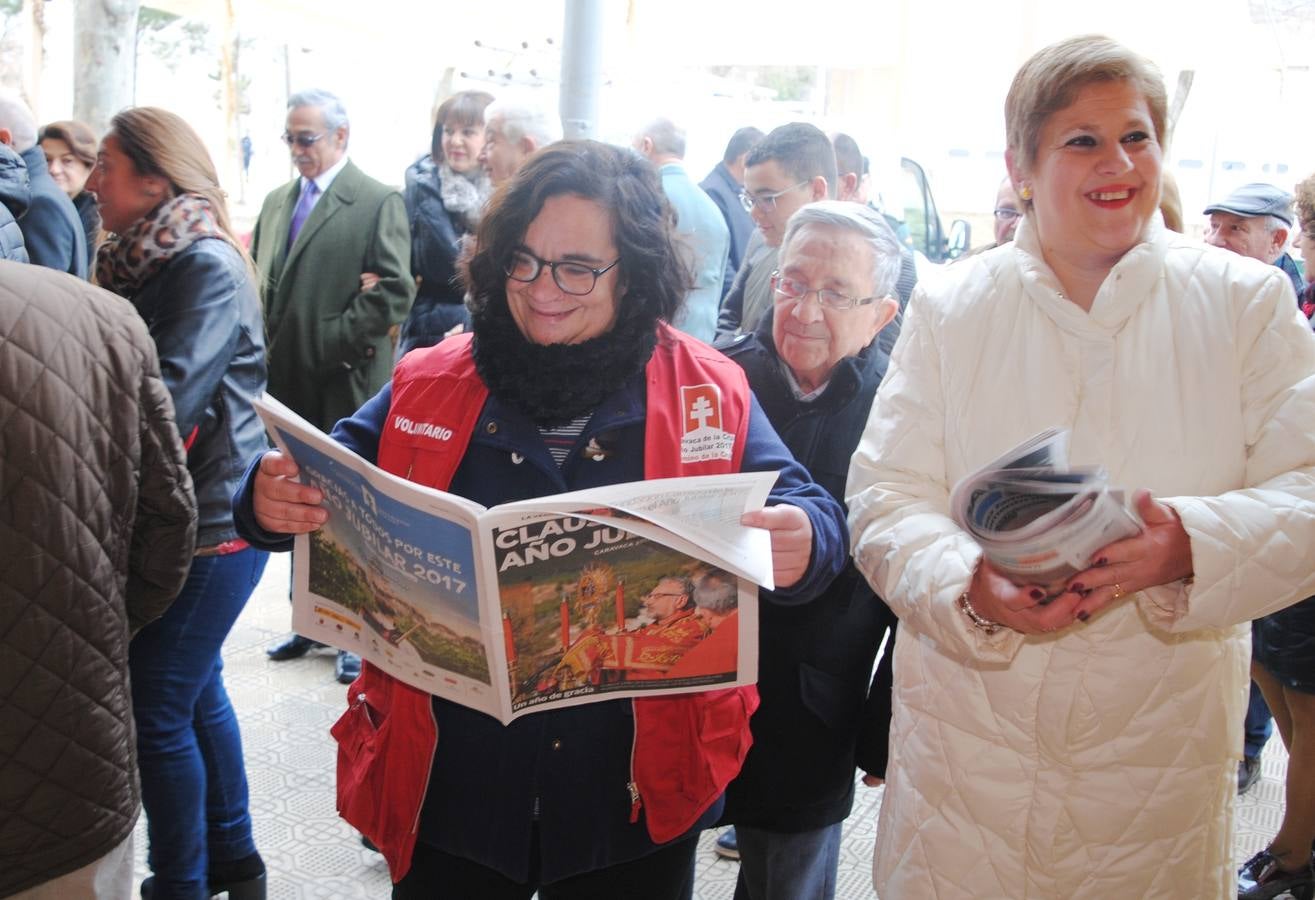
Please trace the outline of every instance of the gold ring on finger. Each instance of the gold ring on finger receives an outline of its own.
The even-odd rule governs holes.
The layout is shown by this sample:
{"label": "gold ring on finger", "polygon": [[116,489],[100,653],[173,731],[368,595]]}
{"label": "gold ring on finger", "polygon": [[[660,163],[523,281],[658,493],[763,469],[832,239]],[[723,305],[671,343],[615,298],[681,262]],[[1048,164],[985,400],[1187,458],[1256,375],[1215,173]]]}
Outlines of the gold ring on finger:
{"label": "gold ring on finger", "polygon": [[1120,584],[1116,582],[1113,585],[1113,599],[1120,599],[1127,594]]}

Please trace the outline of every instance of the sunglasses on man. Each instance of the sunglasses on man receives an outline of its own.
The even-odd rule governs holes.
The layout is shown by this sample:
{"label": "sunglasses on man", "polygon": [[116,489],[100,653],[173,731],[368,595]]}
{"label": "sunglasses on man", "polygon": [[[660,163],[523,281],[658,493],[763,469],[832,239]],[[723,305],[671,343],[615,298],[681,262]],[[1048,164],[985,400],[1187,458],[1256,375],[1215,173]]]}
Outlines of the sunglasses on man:
{"label": "sunglasses on man", "polygon": [[308,148],[323,138],[328,132],[323,132],[316,134],[312,134],[308,132],[302,132],[295,134],[285,131],[280,138],[290,147],[294,145],[300,148]]}

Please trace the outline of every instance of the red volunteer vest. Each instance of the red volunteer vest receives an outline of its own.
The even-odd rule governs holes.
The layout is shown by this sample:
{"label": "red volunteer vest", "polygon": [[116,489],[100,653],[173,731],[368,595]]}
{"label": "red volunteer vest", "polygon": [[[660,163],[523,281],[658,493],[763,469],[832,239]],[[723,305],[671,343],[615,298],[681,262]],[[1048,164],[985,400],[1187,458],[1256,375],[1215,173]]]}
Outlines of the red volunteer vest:
{"label": "red volunteer vest", "polygon": [[[349,708],[330,731],[338,742],[337,799],[339,814],[382,850],[395,883],[409,870],[438,736],[429,693],[402,683],[366,662],[359,677],[348,689]],[[755,686],[694,694],[633,699],[636,732],[632,760],[632,823],[643,809],[650,838],[656,843],[668,842],[688,831],[738,773],[752,742],[748,720],[759,703]],[[662,324],[658,343],[646,369],[645,478],[734,473],[741,465],[751,406],[749,386],[741,369],[714,350]],[[394,372],[392,404],[379,442],[378,465],[387,471],[435,488],[446,489],[464,455],[489,392],[476,372],[468,333],[407,355]],[[689,434],[700,425],[710,425],[734,436],[733,442]]]}

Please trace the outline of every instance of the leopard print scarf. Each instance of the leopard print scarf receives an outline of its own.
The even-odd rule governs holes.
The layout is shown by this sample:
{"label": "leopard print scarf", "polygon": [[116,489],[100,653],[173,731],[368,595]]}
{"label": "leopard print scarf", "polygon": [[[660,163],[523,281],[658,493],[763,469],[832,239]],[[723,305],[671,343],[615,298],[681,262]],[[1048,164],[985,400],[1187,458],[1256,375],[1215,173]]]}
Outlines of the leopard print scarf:
{"label": "leopard print scarf", "polygon": [[96,284],[129,299],[175,255],[199,240],[211,237],[223,238],[211,212],[209,201],[197,194],[182,194],[162,203],[123,233],[110,236],[98,249],[95,277]]}

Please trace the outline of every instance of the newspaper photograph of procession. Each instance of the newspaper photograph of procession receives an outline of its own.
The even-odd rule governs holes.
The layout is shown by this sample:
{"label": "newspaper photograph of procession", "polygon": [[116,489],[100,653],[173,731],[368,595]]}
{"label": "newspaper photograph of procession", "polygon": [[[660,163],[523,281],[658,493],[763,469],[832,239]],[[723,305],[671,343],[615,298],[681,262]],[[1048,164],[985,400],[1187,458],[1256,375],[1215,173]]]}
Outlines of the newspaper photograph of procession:
{"label": "newspaper photograph of procession", "polygon": [[1048,593],[1042,604],[1060,596],[1069,577],[1088,567],[1091,556],[1104,545],[1139,533],[1143,524],[1121,489],[1109,486],[1108,472],[1101,466],[1070,466],[1068,459],[1069,431],[1051,428],[1034,436],[985,466],[961,479],[951,492],[950,503],[953,519],[980,544],[987,559],[1014,583],[1042,585]]}
{"label": "newspaper photograph of procession", "polygon": [[320,487],[329,519],[318,531],[295,538],[293,565],[293,629],[305,636],[354,653],[410,685],[507,721],[525,712],[618,697],[690,692],[753,683],[757,676],[757,591],[773,586],[768,532],[738,524],[742,513],[764,506],[775,472],[648,480],[485,508],[467,499],[403,480],[364,461],[267,395],[255,404],[275,444],[297,462],[301,481]]}

